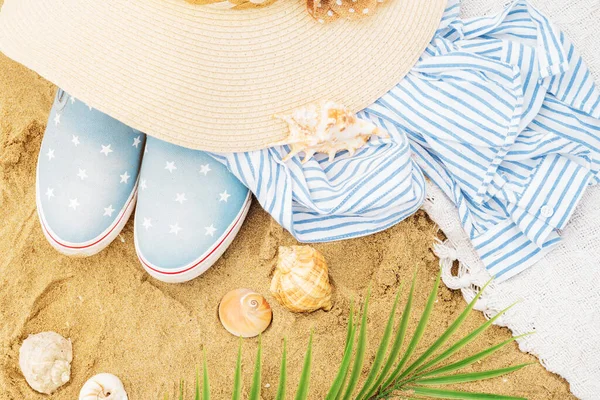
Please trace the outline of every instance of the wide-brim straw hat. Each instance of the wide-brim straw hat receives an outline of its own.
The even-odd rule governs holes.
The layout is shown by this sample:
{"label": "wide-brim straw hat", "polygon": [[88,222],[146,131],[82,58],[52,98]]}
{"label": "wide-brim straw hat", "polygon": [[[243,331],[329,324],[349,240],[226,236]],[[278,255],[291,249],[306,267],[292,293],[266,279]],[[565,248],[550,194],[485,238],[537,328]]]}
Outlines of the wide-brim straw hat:
{"label": "wide-brim straw hat", "polygon": [[385,0],[371,16],[357,20],[338,20],[322,25],[307,13],[305,0],[279,0],[267,7],[236,10],[190,4],[180,0],[5,0],[0,16],[0,50],[65,90],[76,98],[134,128],[161,139],[187,147],[216,152],[247,151],[266,147],[286,137],[287,126],[272,116],[321,100],[331,100],[358,111],[370,105],[400,81],[417,61],[438,28],[447,0]]}

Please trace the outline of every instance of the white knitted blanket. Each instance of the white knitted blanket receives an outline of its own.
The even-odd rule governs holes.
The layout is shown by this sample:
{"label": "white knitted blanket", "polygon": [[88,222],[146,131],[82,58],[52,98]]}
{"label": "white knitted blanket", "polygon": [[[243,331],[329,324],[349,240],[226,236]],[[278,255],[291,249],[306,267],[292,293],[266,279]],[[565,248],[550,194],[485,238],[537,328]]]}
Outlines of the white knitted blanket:
{"label": "white knitted blanket", "polygon": [[[545,368],[564,377],[569,382],[572,394],[584,400],[600,400],[600,185],[588,190],[568,226],[562,234],[564,240],[534,266],[504,282],[491,285],[479,302],[476,308],[490,317],[515,302],[520,302],[498,321],[498,325],[509,327],[515,336],[535,330],[536,334],[518,340],[521,350],[536,355]],[[428,197],[423,207],[449,239],[445,243],[437,243],[436,248],[443,271],[443,281],[449,288],[461,290],[466,300],[470,301],[481,286],[490,278],[461,226],[455,206],[438,188],[429,183],[427,189]],[[600,0],[531,0],[534,4],[565,32],[582,54],[596,80],[600,85]],[[497,12],[511,1],[499,0],[463,0],[463,17],[477,16]],[[454,259],[459,261],[459,276],[453,276],[451,270]]]}

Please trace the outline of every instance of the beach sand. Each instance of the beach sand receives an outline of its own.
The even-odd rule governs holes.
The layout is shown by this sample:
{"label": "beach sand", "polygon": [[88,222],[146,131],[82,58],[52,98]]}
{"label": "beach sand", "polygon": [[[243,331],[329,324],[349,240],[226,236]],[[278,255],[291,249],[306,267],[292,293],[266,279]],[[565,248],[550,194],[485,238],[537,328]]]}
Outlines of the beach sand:
{"label": "beach sand", "polygon": [[[352,298],[361,303],[370,284],[373,290],[368,322],[369,340],[367,363],[371,362],[395,294],[402,282],[408,283],[416,266],[418,273],[415,311],[410,320],[413,331],[438,270],[438,261],[430,250],[437,233],[433,224],[422,211],[385,232],[364,238],[314,246],[328,259],[334,289],[334,309],[305,315],[293,314],[282,309],[268,291],[273,262],[279,245],[291,245],[297,243],[255,202],[238,237],[219,262],[200,278],[186,284],[170,285],[152,279],[144,272],[135,255],[132,224],[128,223],[123,232],[106,250],[91,258],[75,259],[59,255],[44,239],[35,211],[35,164],[47,118],[56,88],[34,73],[0,55],[0,400],[47,399],[31,390],[18,369],[19,345],[29,334],[51,330],[73,340],[72,380],[49,398],[59,400],[75,400],[83,383],[94,374],[104,372],[116,374],[123,380],[131,400],[159,399],[167,393],[172,400],[180,377],[188,382],[186,393],[191,396],[196,367],[201,364],[202,349],[207,353],[213,399],[230,398],[238,340],[224,330],[216,317],[219,299],[232,288],[247,287],[264,294],[274,309],[273,323],[262,337],[264,362],[262,399],[271,399],[275,397],[283,339],[288,339],[289,399],[295,390],[310,331],[314,331],[313,367],[310,384],[310,399],[322,399],[335,373],[343,351],[349,305]],[[487,391],[536,399],[570,399],[568,384],[536,363],[506,377],[463,386],[470,391]],[[441,287],[432,317],[422,345],[430,344],[466,306],[460,294]],[[520,352],[515,344],[510,344],[485,361],[466,370],[471,371],[537,361],[535,357]],[[492,327],[462,354],[470,354],[512,337],[507,329]],[[244,388],[248,391],[258,339],[243,340]],[[461,335],[486,321],[479,312],[471,312]]]}

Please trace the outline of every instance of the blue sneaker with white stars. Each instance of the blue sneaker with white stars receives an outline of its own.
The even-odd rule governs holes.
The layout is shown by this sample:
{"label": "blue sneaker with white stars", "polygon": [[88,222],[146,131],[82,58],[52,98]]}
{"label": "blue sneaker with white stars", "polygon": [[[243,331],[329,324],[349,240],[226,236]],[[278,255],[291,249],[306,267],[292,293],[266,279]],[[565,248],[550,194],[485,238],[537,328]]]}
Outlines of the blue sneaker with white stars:
{"label": "blue sneaker with white stars", "polygon": [[137,191],[137,182],[145,140],[145,135],[94,109],[59,89],[52,108],[38,159],[36,182],[37,208],[43,231],[50,244],[61,253],[76,256],[92,256],[110,244],[121,231],[134,209]]}
{"label": "blue sneaker with white stars", "polygon": [[237,234],[247,214],[251,201],[251,193],[221,164],[202,151],[191,150],[148,137],[147,145],[142,164],[134,229],[136,251],[143,266],[150,275],[159,280],[173,283],[189,281],[202,274],[221,256]]}

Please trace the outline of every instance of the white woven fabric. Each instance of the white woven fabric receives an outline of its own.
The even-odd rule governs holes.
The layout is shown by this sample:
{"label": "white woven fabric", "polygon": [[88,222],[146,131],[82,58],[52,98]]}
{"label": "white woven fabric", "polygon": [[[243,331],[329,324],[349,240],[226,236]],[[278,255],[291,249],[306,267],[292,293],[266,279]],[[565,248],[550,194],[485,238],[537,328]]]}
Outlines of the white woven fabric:
{"label": "white woven fabric", "polygon": [[[600,397],[600,188],[596,186],[588,190],[562,235],[564,240],[533,267],[502,283],[492,283],[475,308],[491,317],[515,302],[520,302],[497,321],[499,325],[509,327],[515,336],[530,332],[537,333],[518,340],[521,350],[536,355],[545,368],[564,377],[569,382],[573,395],[585,400],[596,400]],[[470,301],[478,290],[490,277],[461,226],[455,205],[436,187],[428,182],[427,199],[423,207],[449,239],[444,243],[438,243],[435,248],[443,270],[443,281],[449,288],[461,290],[466,300]],[[582,54],[597,82],[600,82],[600,2],[596,0],[532,0],[534,4],[564,30]],[[498,11],[509,1],[495,0],[464,0],[463,15],[469,17]],[[459,261],[458,275],[453,277],[451,270],[454,259]]]}

